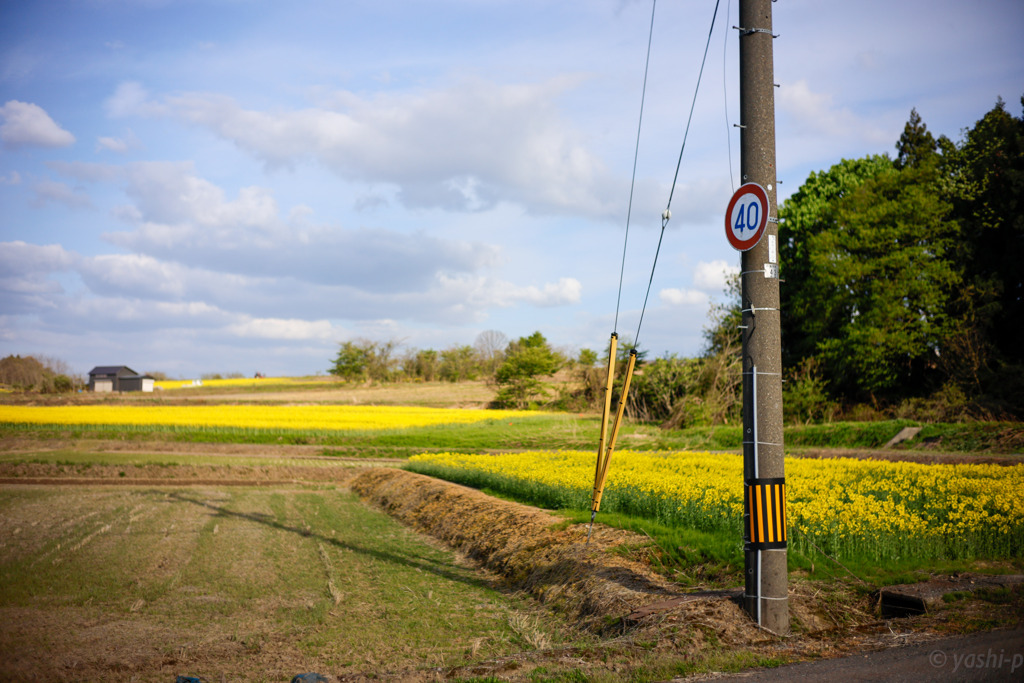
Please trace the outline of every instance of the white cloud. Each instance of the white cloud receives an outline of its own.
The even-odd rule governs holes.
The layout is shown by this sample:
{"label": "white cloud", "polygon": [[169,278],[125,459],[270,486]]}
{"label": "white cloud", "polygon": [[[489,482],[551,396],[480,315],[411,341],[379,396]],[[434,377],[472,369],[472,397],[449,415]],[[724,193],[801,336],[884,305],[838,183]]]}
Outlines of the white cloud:
{"label": "white cloud", "polygon": [[35,194],[34,205],[41,206],[53,202],[77,209],[94,207],[88,195],[77,191],[64,183],[48,180],[43,180],[32,186]]}
{"label": "white cloud", "polygon": [[129,131],[122,137],[101,136],[97,138],[96,151],[107,151],[119,154],[124,154],[134,149],[138,149],[142,146],[133,132]]}
{"label": "white cloud", "polygon": [[539,307],[553,307],[578,303],[582,292],[582,285],[577,279],[564,277],[553,283],[546,283],[541,286],[531,285],[523,286],[501,280],[480,276],[463,276],[453,277],[442,274],[439,278],[439,283],[444,300],[457,302],[452,309],[459,311],[470,310],[483,311],[492,307],[508,308],[523,303]]}
{"label": "white cloud", "polygon": [[739,273],[739,267],[728,263],[722,259],[709,262],[700,261],[697,265],[694,272],[694,286],[701,290],[718,294],[724,292],[729,278]]}
{"label": "white cloud", "polygon": [[121,331],[141,332],[148,330],[161,330],[164,335],[174,335],[178,329],[195,328],[216,329],[231,321],[233,314],[208,303],[200,301],[157,301],[129,296],[120,297],[81,296],[64,298],[60,303],[60,324],[62,328],[77,328],[93,330],[106,330],[110,333]]}
{"label": "white cloud", "polygon": [[136,254],[108,254],[82,259],[78,270],[92,291],[98,294],[131,296],[151,298],[180,298],[186,296],[187,285],[193,281],[194,273],[179,264],[163,262],[148,256]]}
{"label": "white cloud", "polygon": [[830,138],[855,138],[865,143],[874,144],[891,144],[892,131],[884,129],[875,123],[859,116],[849,109],[835,106],[832,94],[814,92],[806,80],[801,79],[779,90],[777,101],[781,109],[793,117],[793,126],[805,133],[811,133],[826,136]]}
{"label": "white cloud", "polygon": [[104,102],[107,115],[113,118],[119,118],[131,116],[159,116],[167,113],[166,107],[150,99],[148,91],[136,82],[125,82],[118,85],[113,95]]}
{"label": "white cloud", "polygon": [[107,104],[112,115],[151,115],[165,112],[210,130],[272,166],[291,166],[309,159],[320,162],[344,178],[367,183],[391,183],[399,187],[398,198],[407,206],[469,211],[487,209],[503,201],[520,203],[534,212],[572,212],[607,218],[618,209],[619,183],[611,177],[603,162],[587,149],[581,133],[563,119],[556,105],[557,98],[579,80],[562,78],[534,84],[502,85],[476,78],[436,90],[380,93],[367,98],[345,90],[325,99],[320,107],[279,111],[248,110],[228,96],[195,92],[154,101],[138,83],[123,83]]}
{"label": "white cloud", "polygon": [[62,286],[49,276],[53,274],[73,270],[78,260],[78,256],[56,244],[41,246],[18,241],[0,243],[0,309],[8,314],[29,313],[39,310],[50,310],[57,307],[54,297],[64,292]]}
{"label": "white cloud", "polygon": [[[129,183],[128,194],[138,202],[141,213],[150,222],[168,224],[188,223],[196,228],[197,247],[215,243],[225,238],[231,239],[230,247],[234,246],[244,228],[259,228],[262,232],[272,234],[278,231],[278,207],[269,189],[257,187],[242,187],[236,200],[226,200],[224,190],[210,182],[191,173],[192,165],[188,163],[150,162],[130,165],[127,170]],[[254,235],[249,231],[244,237],[251,240]]]}
{"label": "white cloud", "polygon": [[659,291],[659,298],[666,304],[678,306],[707,305],[709,298],[705,292],[690,289],[669,288]]}
{"label": "white cloud", "polygon": [[124,175],[123,168],[115,165],[86,162],[47,161],[46,166],[60,175],[84,182],[113,182],[123,179]]}
{"label": "white cloud", "polygon": [[4,121],[0,126],[0,138],[6,147],[13,148],[33,146],[48,147],[64,147],[72,145],[75,141],[75,137],[56,123],[44,109],[35,104],[10,99],[0,109],[0,116]]}
{"label": "white cloud", "polygon": [[57,244],[45,245],[30,244],[23,241],[0,242],[0,273],[13,274],[48,273],[70,269],[77,261],[77,256]]}
{"label": "white cloud", "polygon": [[317,340],[324,341],[334,339],[339,335],[328,320],[317,320],[311,321],[295,319],[255,318],[230,325],[226,328],[230,334],[242,337],[263,339],[298,340]]}
{"label": "white cloud", "polygon": [[15,171],[11,171],[8,175],[0,175],[0,185],[20,185],[22,180],[19,172]]}
{"label": "white cloud", "polygon": [[383,228],[364,227],[349,229],[333,225],[310,225],[310,210],[304,206],[293,207],[288,213],[288,220],[283,220],[271,190],[259,187],[242,187],[234,199],[229,198],[222,188],[194,175],[188,163],[143,163],[127,166],[127,192],[135,204],[115,210],[118,216],[133,223],[134,230],[105,234],[106,240],[134,252],[217,272],[266,277],[279,277],[322,285],[355,287],[368,292],[391,293],[423,290],[434,281],[438,273],[470,273],[494,263],[497,249],[484,244],[442,239],[422,231],[404,232]]}
{"label": "white cloud", "polygon": [[514,298],[527,302],[539,307],[551,307],[579,303],[582,291],[582,284],[574,278],[568,278],[562,277],[555,283],[546,283],[543,287],[529,286],[521,289],[515,294]]}

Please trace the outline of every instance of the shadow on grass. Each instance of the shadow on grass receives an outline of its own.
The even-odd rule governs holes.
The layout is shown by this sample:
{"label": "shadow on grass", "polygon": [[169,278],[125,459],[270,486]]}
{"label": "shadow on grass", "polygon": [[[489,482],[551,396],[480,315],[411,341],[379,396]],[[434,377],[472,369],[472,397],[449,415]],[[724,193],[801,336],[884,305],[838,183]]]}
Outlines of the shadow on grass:
{"label": "shadow on grass", "polygon": [[333,546],[382,561],[430,573],[448,580],[460,582],[472,587],[492,590],[496,587],[485,580],[460,573],[449,564],[441,561],[367,547],[317,533],[307,529],[283,524],[262,513],[245,513],[232,511],[222,506],[175,492],[165,494],[181,502],[194,504],[215,511],[218,516],[245,519],[281,531],[295,534],[304,538],[311,538]]}

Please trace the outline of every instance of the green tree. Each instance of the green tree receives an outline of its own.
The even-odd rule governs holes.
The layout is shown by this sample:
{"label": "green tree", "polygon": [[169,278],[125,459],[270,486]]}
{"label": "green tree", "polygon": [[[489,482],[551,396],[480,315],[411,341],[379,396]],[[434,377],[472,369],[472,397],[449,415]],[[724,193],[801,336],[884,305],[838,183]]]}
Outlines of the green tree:
{"label": "green tree", "polygon": [[963,276],[963,285],[951,308],[951,317],[956,324],[941,357],[941,366],[953,382],[980,407],[982,414],[1024,414],[1024,346],[1020,342],[1024,333],[1024,270],[1020,265],[1024,256],[1024,115],[1016,117],[1008,112],[1002,99],[998,99],[994,107],[965,132],[961,143],[950,156],[947,173],[955,215],[962,227],[962,243],[954,255]]}
{"label": "green tree", "polygon": [[588,348],[582,348],[579,353],[576,360],[576,363],[585,368],[589,368],[594,366],[598,363],[598,353]]}
{"label": "green tree", "polygon": [[392,379],[396,364],[394,356],[398,343],[393,341],[382,342],[361,339],[343,342],[339,345],[339,349],[329,373],[347,380],[366,380],[387,381]]}
{"label": "green tree", "polygon": [[1024,270],[1019,266],[1024,255],[1024,119],[1010,115],[1000,101],[956,143],[943,136],[935,139],[914,109],[896,145],[896,161],[880,156],[842,162],[823,173],[815,173],[780,209],[780,258],[782,269],[783,364],[804,379],[807,397],[820,395],[823,389],[844,398],[929,396],[970,396],[978,414],[1020,414],[1024,399]]}
{"label": "green tree", "polygon": [[365,377],[367,365],[366,350],[354,341],[344,341],[339,346],[339,350],[328,373],[346,380],[359,380]]}
{"label": "green tree", "polygon": [[479,361],[476,352],[472,346],[465,345],[461,346],[453,346],[441,352],[440,373],[441,379],[451,382],[456,382],[474,379],[478,376]]}
{"label": "green tree", "polygon": [[897,169],[916,166],[933,161],[938,149],[938,144],[933,136],[929,131],[915,108],[910,112],[910,117],[896,145],[897,151],[897,157],[894,164]]}
{"label": "green tree", "polygon": [[891,160],[886,155],[873,155],[862,159],[842,161],[824,172],[812,172],[803,185],[780,207],[779,243],[782,284],[781,288],[782,358],[784,367],[796,367],[806,358],[816,355],[819,340],[836,335],[842,321],[824,318],[818,301],[816,275],[812,268],[815,236],[838,230],[834,212],[836,203],[853,192],[864,183],[877,176],[896,172]]}
{"label": "green tree", "polygon": [[1017,119],[1007,111],[1001,98],[992,109],[968,131],[957,155],[958,187],[959,193],[954,200],[956,214],[964,229],[964,249],[957,252],[966,280],[977,292],[977,309],[985,324],[985,336],[990,338],[1001,359],[1016,364],[1024,363],[1024,346],[1021,341],[1024,330],[1024,269],[1020,266],[1024,258],[1024,115]]}
{"label": "green tree", "polygon": [[788,332],[802,333],[798,361],[818,356],[830,385],[848,396],[894,397],[912,395],[927,388],[928,371],[933,368],[948,330],[947,306],[952,292],[961,280],[950,255],[959,228],[950,217],[952,206],[940,196],[940,176],[937,162],[919,159],[915,166],[881,168],[855,188],[828,202],[816,231],[804,235],[802,247],[806,278],[794,288],[787,269],[786,276],[793,326]]}
{"label": "green tree", "polygon": [[437,351],[432,349],[425,350],[414,350],[408,353],[402,364],[403,370],[407,377],[429,382],[437,379],[440,372],[440,357]]}
{"label": "green tree", "polygon": [[532,401],[546,397],[545,389],[539,377],[552,375],[564,364],[564,358],[550,347],[545,337],[539,331],[510,343],[506,350],[504,362],[500,365],[495,374],[495,381],[499,388],[495,398],[495,404],[501,407],[526,408]]}

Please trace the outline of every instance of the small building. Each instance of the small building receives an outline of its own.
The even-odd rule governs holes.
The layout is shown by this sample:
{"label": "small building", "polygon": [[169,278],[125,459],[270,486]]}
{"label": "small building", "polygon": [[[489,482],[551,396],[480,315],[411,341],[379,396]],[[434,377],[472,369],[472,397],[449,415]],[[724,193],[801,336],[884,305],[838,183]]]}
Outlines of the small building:
{"label": "small building", "polygon": [[127,366],[98,366],[89,372],[89,390],[95,392],[119,392],[132,391],[153,392],[155,378],[148,375],[141,375]]}

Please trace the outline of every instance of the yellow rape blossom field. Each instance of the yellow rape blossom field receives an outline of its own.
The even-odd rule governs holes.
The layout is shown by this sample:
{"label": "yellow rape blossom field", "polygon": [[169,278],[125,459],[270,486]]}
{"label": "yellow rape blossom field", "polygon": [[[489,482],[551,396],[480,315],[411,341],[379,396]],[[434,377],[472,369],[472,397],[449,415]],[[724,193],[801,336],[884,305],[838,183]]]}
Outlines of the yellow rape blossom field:
{"label": "yellow rape blossom field", "polygon": [[0,405],[0,424],[71,425],[109,425],[129,428],[135,426],[190,427],[308,430],[389,430],[440,425],[469,424],[490,420],[541,415],[537,411],[467,410],[415,407],[312,405],[291,406],[235,405],[147,406],[99,405],[61,406],[28,406]]}
{"label": "yellow rape blossom field", "polygon": [[[879,559],[1002,558],[1019,557],[1024,551],[1024,465],[982,464],[935,465],[841,458],[831,459],[786,458],[786,472],[789,542],[801,551],[814,547],[837,556],[873,557]],[[742,457],[737,454],[701,452],[624,452],[615,452],[602,502],[602,510],[639,516],[670,525],[741,534],[743,513]],[[536,451],[501,455],[481,455],[452,453],[416,455],[410,459],[409,469],[475,486],[486,487],[551,507],[589,510],[596,454],[576,451]]]}

